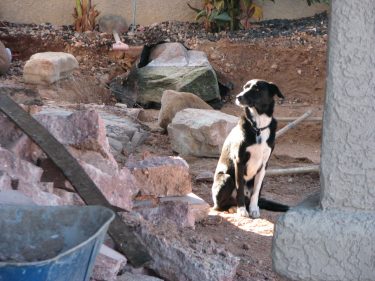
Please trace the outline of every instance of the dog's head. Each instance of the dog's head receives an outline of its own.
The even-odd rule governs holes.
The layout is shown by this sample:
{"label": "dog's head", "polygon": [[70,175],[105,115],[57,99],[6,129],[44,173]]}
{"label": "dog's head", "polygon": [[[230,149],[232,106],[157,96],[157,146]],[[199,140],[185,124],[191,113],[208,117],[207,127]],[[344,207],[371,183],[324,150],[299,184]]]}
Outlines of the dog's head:
{"label": "dog's head", "polygon": [[236,96],[236,103],[238,106],[245,107],[255,108],[259,115],[265,113],[270,116],[272,115],[274,106],[274,97],[277,96],[283,99],[284,97],[277,86],[275,84],[262,80],[254,79],[247,82],[243,87],[243,91]]}

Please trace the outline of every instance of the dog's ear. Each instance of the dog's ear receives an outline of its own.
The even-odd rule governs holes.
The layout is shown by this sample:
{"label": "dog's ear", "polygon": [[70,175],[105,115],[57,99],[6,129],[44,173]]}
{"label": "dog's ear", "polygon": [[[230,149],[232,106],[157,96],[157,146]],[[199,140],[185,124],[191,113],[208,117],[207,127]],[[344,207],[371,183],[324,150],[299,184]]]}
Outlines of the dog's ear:
{"label": "dog's ear", "polygon": [[269,84],[269,88],[270,92],[273,96],[277,95],[279,98],[283,99],[285,98],[279,89],[274,83],[270,82]]}

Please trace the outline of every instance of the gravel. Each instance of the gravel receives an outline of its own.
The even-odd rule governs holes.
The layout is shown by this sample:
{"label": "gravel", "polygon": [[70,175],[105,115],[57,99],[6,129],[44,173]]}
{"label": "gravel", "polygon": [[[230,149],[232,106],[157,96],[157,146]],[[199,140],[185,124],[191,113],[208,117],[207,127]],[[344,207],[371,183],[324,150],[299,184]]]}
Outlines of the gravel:
{"label": "gravel", "polygon": [[[191,40],[204,40],[217,41],[223,38],[228,38],[238,41],[251,41],[264,38],[284,36],[291,37],[300,34],[306,34],[314,36],[321,36],[327,34],[328,16],[326,12],[310,17],[293,20],[283,20],[277,19],[253,23],[249,30],[241,30],[233,32],[229,31],[223,31],[216,33],[206,32],[201,23],[191,22],[168,21],[148,26],[139,26],[132,32],[130,27],[128,32],[120,35],[126,44],[135,45],[153,44],[162,41],[180,42],[185,43]],[[111,34],[101,33],[96,30],[80,33],[74,31],[73,26],[69,25],[58,26],[47,23],[39,25],[33,24],[20,24],[0,21],[0,40],[5,38],[16,37],[20,35],[33,37],[44,40],[59,39],[65,43],[77,47],[93,47],[97,48],[106,47],[110,48],[113,43],[113,39]]]}

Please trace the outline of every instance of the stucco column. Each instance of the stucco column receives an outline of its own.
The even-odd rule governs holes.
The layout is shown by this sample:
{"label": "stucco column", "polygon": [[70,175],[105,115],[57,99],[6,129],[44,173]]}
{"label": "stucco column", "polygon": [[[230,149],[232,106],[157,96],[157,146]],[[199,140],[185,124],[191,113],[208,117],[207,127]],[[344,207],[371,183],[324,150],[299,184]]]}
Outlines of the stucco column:
{"label": "stucco column", "polygon": [[276,225],[272,251],[274,269],[280,274],[292,280],[341,280],[375,280],[375,4],[374,0],[331,0],[331,9],[329,39],[327,90],[323,123],[323,133],[321,165],[321,195],[309,199],[280,218]]}

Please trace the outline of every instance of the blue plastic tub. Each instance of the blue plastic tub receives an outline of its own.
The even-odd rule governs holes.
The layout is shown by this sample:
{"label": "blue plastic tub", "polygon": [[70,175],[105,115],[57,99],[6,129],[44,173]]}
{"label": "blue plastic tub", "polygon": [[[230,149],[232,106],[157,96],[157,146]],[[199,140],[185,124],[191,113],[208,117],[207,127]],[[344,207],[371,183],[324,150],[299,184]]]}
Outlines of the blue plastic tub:
{"label": "blue plastic tub", "polygon": [[0,281],[89,281],[95,259],[110,223],[114,217],[113,211],[99,206],[87,206],[83,207],[69,206],[48,207],[42,206],[4,206],[0,207]]}

